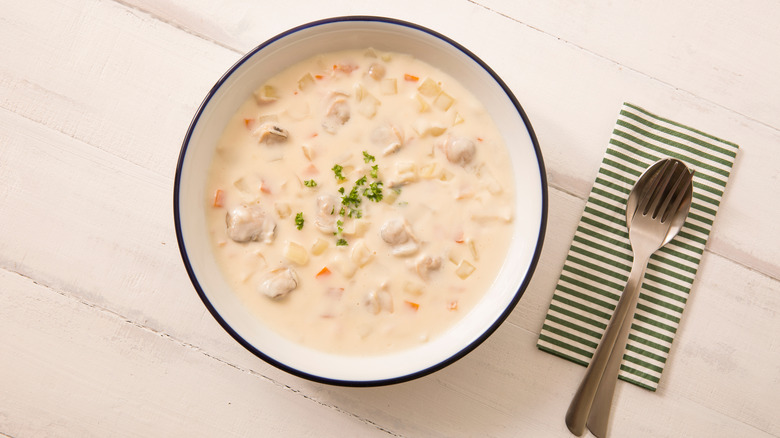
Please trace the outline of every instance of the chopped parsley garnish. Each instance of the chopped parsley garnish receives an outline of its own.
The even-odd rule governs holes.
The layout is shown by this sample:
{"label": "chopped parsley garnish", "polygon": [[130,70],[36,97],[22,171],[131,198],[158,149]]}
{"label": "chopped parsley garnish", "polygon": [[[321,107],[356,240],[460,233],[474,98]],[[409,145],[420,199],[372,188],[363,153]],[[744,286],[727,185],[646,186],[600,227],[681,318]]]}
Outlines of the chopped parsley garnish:
{"label": "chopped parsley garnish", "polygon": [[337,164],[333,166],[332,170],[334,173],[335,177],[338,181],[342,181],[346,180],[346,177],[342,175],[343,167],[343,166]]}
{"label": "chopped parsley garnish", "polygon": [[356,187],[357,186],[360,186],[366,183],[367,181],[366,176],[363,176],[355,182]]}
{"label": "chopped parsley garnish", "polygon": [[378,178],[378,165],[374,165],[371,167],[370,176],[375,179]]}
{"label": "chopped parsley garnish", "polygon": [[382,182],[372,182],[368,188],[364,189],[363,194],[365,197],[374,202],[378,202],[383,199],[382,186]]}
{"label": "chopped parsley garnish", "polygon": [[348,243],[345,239],[341,238],[337,240],[336,243],[337,246],[347,246],[348,244]]}
{"label": "chopped parsley garnish", "polygon": [[315,181],[312,179],[304,181],[304,186],[309,187],[316,187],[317,185],[316,181]]}
{"label": "chopped parsley garnish", "polygon": [[367,152],[365,151],[363,151],[364,162],[367,163],[375,161],[375,157]]}
{"label": "chopped parsley garnish", "polygon": [[298,230],[300,230],[303,228],[304,222],[303,214],[302,212],[298,212],[295,217],[295,223]]}

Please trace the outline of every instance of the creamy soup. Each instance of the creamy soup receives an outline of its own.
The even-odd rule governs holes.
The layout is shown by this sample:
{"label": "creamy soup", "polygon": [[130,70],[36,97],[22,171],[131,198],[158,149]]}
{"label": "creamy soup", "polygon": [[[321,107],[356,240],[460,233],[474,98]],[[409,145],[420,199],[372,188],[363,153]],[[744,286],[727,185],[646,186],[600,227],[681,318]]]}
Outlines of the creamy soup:
{"label": "creamy soup", "polygon": [[265,324],[283,335],[306,346],[339,354],[379,354],[419,345],[437,336],[468,313],[491,285],[502,264],[510,242],[514,207],[513,182],[506,145],[480,101],[447,74],[408,55],[365,50],[328,53],[294,65],[266,82],[239,109],[226,128],[215,153],[208,181],[207,218],[215,255],[229,284]]}

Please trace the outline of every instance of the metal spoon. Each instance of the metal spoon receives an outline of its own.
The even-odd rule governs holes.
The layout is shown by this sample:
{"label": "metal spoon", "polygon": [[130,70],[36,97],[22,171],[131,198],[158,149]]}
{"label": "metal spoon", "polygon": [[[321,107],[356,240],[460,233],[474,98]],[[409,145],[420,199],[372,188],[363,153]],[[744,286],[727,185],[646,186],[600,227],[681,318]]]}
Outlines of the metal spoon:
{"label": "metal spoon", "polygon": [[640,177],[628,197],[626,213],[629,238],[634,256],[632,267],[626,287],[581,383],[568,409],[565,420],[570,431],[579,437],[583,434],[586,426],[597,438],[605,438],[613,394],[625,348],[643,277],[650,256],[677,235],[686,219],[692,200],[692,174],[680,160],[668,158],[659,161],[646,170]]}

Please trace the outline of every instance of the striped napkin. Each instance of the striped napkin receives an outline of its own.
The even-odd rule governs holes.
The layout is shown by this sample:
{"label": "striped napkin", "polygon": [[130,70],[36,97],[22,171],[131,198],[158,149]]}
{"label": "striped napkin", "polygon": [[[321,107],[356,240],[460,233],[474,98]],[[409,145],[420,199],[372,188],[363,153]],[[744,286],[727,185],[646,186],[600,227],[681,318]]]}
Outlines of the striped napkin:
{"label": "striped napkin", "polygon": [[620,372],[619,378],[651,390],[656,390],[676,332],[706,243],[738,149],[737,145],[650,113],[632,104],[624,103],[566,259],[537,343],[538,348],[583,365],[588,364],[608,323],[627,281],[633,257],[626,228],[625,209],[628,194],[641,173],[660,158],[671,157],[679,159],[695,170],[692,207],[684,226],[676,238],[652,256],[646,272]]}

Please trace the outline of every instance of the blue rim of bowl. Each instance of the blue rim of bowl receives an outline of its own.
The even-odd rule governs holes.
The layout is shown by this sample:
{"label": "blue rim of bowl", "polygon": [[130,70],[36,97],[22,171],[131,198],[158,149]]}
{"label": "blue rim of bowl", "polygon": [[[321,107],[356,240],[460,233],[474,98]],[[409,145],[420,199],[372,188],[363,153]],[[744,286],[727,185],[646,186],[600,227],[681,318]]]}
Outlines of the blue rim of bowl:
{"label": "blue rim of bowl", "polygon": [[[528,117],[519,102],[505,83],[489,66],[473,53],[455,41],[431,29],[409,22],[392,18],[373,16],[339,16],[320,20],[301,25],[274,36],[247,53],[228,70],[217,82],[208,93],[199,107],[189,126],[182,144],[175,175],[173,197],[173,208],[175,228],[179,248],[188,275],[200,298],[211,314],[227,333],[245,348],[266,362],[288,373],[316,382],[340,386],[361,387],[383,386],[409,381],[432,373],[447,367],[472,351],[490,336],[503,322],[516,306],[528,286],[539,260],[546,231],[548,208],[548,189],[545,168],[539,144]],[[306,29],[339,22],[380,22],[407,27],[424,32],[453,46],[469,57],[486,71],[499,84],[518,112],[524,123],[534,147],[540,173],[542,194],[542,213],[536,249],[526,274],[514,297],[501,315],[475,340],[448,358],[430,367],[401,376],[377,380],[349,380],[333,379],[304,372],[271,358],[240,336],[217,311],[209,300],[199,282],[190,262],[182,235],[181,222],[179,212],[179,196],[182,169],[188,146],[194,129],[208,103],[228,78],[245,62],[268,45],[287,36]]]}

